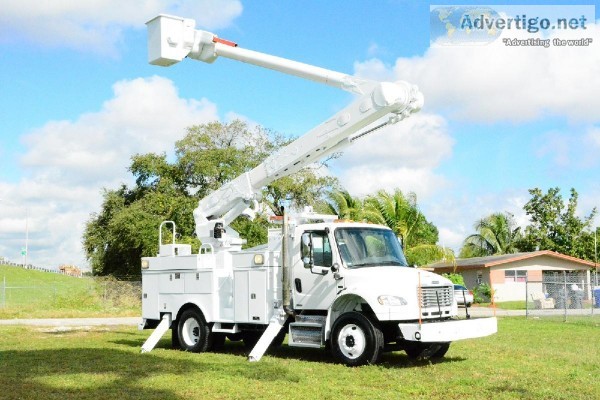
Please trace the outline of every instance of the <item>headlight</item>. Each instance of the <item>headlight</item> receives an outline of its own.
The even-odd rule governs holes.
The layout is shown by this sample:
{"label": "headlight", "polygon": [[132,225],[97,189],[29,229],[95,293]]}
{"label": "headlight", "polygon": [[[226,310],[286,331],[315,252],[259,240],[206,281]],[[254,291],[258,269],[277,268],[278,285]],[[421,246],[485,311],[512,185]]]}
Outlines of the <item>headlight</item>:
{"label": "headlight", "polygon": [[381,305],[394,306],[403,306],[408,304],[406,300],[402,297],[389,295],[382,295],[378,297],[378,301]]}

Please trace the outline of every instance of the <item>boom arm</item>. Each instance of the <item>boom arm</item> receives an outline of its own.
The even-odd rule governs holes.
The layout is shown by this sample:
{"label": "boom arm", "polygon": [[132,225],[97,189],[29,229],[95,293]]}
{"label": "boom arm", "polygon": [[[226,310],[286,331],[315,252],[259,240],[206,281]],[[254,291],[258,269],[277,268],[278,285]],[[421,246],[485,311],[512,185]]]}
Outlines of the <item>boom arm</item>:
{"label": "boom arm", "polygon": [[[254,169],[238,177],[201,200],[194,213],[197,234],[203,243],[214,241],[217,235],[212,229],[217,222],[227,226],[252,203],[260,199],[261,188],[281,177],[289,175],[314,162],[342,149],[357,139],[387,124],[395,123],[420,110],[423,104],[423,97],[416,86],[403,82],[373,82],[362,80],[337,72],[261,53],[239,48],[233,43],[220,39],[214,34],[194,29],[195,22],[189,19],[160,15],[147,23],[149,34],[148,38],[149,62],[156,65],[169,66],[187,57],[211,63],[219,56],[230,58],[312,80],[361,94],[359,98],[329,119],[269,157]],[[237,245],[234,241],[224,245]],[[221,247],[224,243],[224,238],[220,238]]]}

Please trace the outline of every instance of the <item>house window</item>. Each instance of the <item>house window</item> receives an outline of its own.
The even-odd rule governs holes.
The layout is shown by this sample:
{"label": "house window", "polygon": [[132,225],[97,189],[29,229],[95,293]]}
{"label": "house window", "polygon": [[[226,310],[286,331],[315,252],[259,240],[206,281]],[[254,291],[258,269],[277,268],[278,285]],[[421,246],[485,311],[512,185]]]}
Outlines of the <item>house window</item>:
{"label": "house window", "polygon": [[477,277],[476,281],[477,285],[481,285],[483,282],[483,275],[482,271],[477,271]]}
{"label": "house window", "polygon": [[527,280],[527,271],[515,270],[506,270],[505,273],[505,283],[520,282],[526,282]]}

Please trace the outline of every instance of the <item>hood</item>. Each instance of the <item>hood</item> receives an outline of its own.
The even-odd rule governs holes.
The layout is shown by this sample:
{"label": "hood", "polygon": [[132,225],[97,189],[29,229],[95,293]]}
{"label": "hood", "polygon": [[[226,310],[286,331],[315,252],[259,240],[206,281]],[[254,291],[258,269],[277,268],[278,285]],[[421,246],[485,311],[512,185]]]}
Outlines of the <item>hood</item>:
{"label": "hood", "polygon": [[386,266],[382,267],[368,267],[352,269],[348,269],[344,271],[344,277],[349,288],[353,286],[369,286],[378,288],[381,291],[396,291],[401,288],[413,288],[418,286],[420,281],[420,286],[441,286],[452,285],[452,282],[446,278],[431,272],[408,267],[395,267]]}

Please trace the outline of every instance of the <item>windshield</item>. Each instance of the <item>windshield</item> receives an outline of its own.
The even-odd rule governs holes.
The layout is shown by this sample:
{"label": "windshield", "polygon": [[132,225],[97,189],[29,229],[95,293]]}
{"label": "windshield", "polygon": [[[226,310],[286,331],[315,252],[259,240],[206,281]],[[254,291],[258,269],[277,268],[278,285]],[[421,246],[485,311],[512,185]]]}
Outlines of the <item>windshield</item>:
{"label": "windshield", "polygon": [[391,230],[376,228],[361,228],[337,228],[335,231],[335,237],[339,252],[345,265],[350,268],[377,266],[408,266],[399,242]]}

